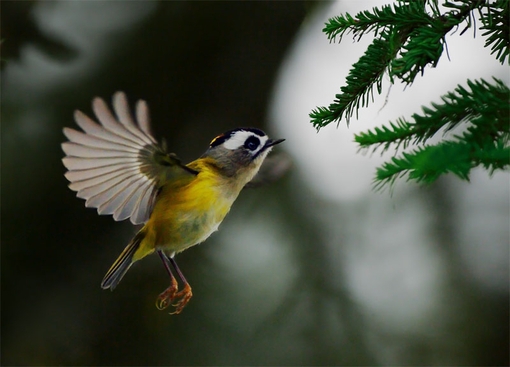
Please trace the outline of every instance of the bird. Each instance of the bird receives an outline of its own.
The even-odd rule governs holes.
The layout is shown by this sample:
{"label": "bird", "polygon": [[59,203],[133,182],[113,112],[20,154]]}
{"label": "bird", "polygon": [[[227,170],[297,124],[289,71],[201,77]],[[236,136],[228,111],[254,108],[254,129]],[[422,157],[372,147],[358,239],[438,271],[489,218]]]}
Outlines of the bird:
{"label": "bird", "polygon": [[[67,139],[61,146],[65,155],[62,159],[70,189],[76,192],[77,197],[85,200],[85,207],[96,208],[99,215],[112,215],[115,221],[129,219],[133,225],[143,225],[118,257],[102,280],[101,287],[113,291],[134,263],[155,252],[159,255],[170,278],[170,286],[156,298],[156,307],[161,310],[173,306],[173,314],[180,314],[193,295],[192,289],[176,262],[175,255],[206,240],[219,227],[243,188],[254,178],[272,148],[286,139],[270,139],[261,129],[250,127],[234,128],[215,137],[202,155],[188,164],[183,164],[175,153],[167,153],[166,144],[159,144],[151,132],[148,104],[143,100],[137,101],[133,117],[125,92],[116,92],[112,99],[113,112],[102,98],[97,97],[91,102],[96,121],[77,109],[74,113],[74,120],[82,131],[67,127],[62,130]],[[182,290],[173,272],[175,271],[182,284]]]}

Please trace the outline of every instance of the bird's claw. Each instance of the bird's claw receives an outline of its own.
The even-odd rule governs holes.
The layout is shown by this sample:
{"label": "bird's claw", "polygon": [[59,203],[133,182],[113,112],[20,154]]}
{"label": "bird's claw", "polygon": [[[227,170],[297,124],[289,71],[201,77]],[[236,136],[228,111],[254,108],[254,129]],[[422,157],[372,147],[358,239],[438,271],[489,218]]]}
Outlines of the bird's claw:
{"label": "bird's claw", "polygon": [[174,295],[172,300],[179,300],[171,306],[175,307],[175,311],[169,314],[179,314],[182,310],[187,304],[192,297],[192,290],[188,283],[184,284],[184,289]]}
{"label": "bird's claw", "polygon": [[[174,277],[171,285],[163,292],[159,295],[156,301],[156,306],[159,310],[163,310],[172,305],[176,309],[169,314],[179,314],[182,310],[188,303],[192,296],[192,290],[188,283],[184,283],[184,289],[178,292],[178,286],[176,281]],[[176,300],[178,302],[171,303]]]}

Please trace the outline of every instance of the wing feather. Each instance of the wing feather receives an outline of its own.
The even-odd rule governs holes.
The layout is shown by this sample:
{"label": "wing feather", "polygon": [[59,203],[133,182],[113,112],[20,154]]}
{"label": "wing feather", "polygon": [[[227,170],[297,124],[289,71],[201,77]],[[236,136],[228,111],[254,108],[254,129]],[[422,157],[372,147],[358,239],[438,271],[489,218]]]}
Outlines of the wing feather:
{"label": "wing feather", "polygon": [[133,224],[145,223],[150,216],[155,198],[159,189],[168,179],[184,175],[193,175],[192,170],[184,167],[174,155],[168,155],[156,141],[150,131],[149,109],[145,101],[140,101],[136,104],[135,117],[131,113],[126,95],[120,91],[113,95],[113,105],[114,115],[104,100],[97,98],[93,99],[92,106],[97,122],[80,111],[75,112],[74,117],[77,124],[83,131],[79,131],[65,127],[63,131],[68,140],[61,145],[65,155],[62,161],[67,170],[65,177],[70,181],[69,188],[77,193],[77,197],[85,199],[87,207],[97,208],[99,214],[111,214],[115,220],[130,219]]}
{"label": "wing feather", "polygon": [[137,165],[130,166],[120,165],[114,166],[109,166],[83,170],[69,171],[65,173],[65,177],[72,183],[81,181],[102,176],[111,173],[134,169],[140,171]]}
{"label": "wing feather", "polygon": [[146,216],[151,209],[154,203],[154,201],[158,191],[156,190],[150,190],[144,186],[140,193],[137,201],[133,205],[133,209],[130,217],[135,219],[135,220],[139,221]]}
{"label": "wing feather", "polygon": [[[75,191],[80,191],[87,188],[95,186],[104,182],[112,179],[116,179],[117,177],[121,177],[122,179],[126,179],[133,175],[138,173],[138,169],[135,165],[135,167],[122,169],[113,171],[102,175],[81,180],[71,182],[68,187]],[[80,194],[78,193],[79,198]]]}
{"label": "wing feather", "polygon": [[[113,215],[116,220],[122,220],[132,216],[134,211],[140,207],[137,203],[143,196],[144,191],[148,191],[146,186],[141,181],[137,188],[128,196],[124,199],[122,203],[117,206]],[[146,208],[144,205],[144,215],[146,212]],[[135,216],[132,217],[136,218]]]}
{"label": "wing feather", "polygon": [[128,182],[125,186],[129,185],[134,190],[123,190],[122,188],[125,181],[118,184],[119,187],[112,188],[113,196],[112,194],[109,200],[100,205],[98,209],[100,213],[105,212],[109,214],[112,213],[115,220],[122,220],[117,217],[117,212],[119,208],[122,209],[126,203],[128,203],[130,198],[138,192],[139,188],[145,185],[144,178],[135,178]]}
{"label": "wing feather", "polygon": [[63,162],[66,167],[70,170],[81,170],[105,166],[122,165],[137,164],[137,158],[135,157],[130,158],[118,157],[111,157],[91,158],[93,159],[88,158],[72,157],[73,156],[63,158]]}
{"label": "wing feather", "polygon": [[75,111],[75,120],[77,123],[88,135],[97,137],[101,139],[116,143],[122,145],[126,145],[126,143],[128,148],[133,142],[128,139],[129,135],[123,136],[118,133],[119,132],[109,130],[102,126],[96,123],[87,116],[80,111]]}
{"label": "wing feather", "polygon": [[126,142],[130,144],[141,145],[147,144],[148,143],[134,135],[114,117],[107,105],[103,100],[99,98],[95,98],[93,101],[93,110],[96,116],[105,129],[112,133],[124,138]]}
{"label": "wing feather", "polygon": [[148,107],[146,102],[142,100],[141,100],[137,102],[136,109],[136,113],[138,122],[141,129],[155,144],[156,142],[152,137],[152,135],[150,125],[150,120],[148,111]]}
{"label": "wing feather", "polygon": [[99,183],[80,189],[77,194],[77,197],[84,199],[88,199],[116,186],[121,185],[139,177],[139,174],[128,173],[126,174],[121,174],[117,176]]}
{"label": "wing feather", "polygon": [[136,127],[133,121],[129,108],[128,102],[126,97],[124,93],[118,92],[113,96],[113,105],[117,116],[119,120],[124,127],[140,140],[144,141],[145,144],[150,144],[155,143],[150,139],[149,139],[141,129],[141,125],[138,127]]}
{"label": "wing feather", "polygon": [[114,149],[107,149],[95,148],[71,142],[66,142],[62,144],[62,148],[66,155],[70,156],[86,158],[114,157],[118,157],[125,153],[125,151]]}
{"label": "wing feather", "polygon": [[107,149],[115,149],[127,152],[137,153],[137,150],[131,146],[127,145],[120,144],[90,135],[84,133],[70,128],[64,128],[64,133],[69,140],[70,141],[79,144],[91,147]]}
{"label": "wing feather", "polygon": [[130,192],[126,188],[132,184],[137,179],[131,180],[124,180],[111,186],[105,188],[103,187],[103,191],[97,192],[86,200],[86,206],[91,207],[98,208],[98,214],[113,214],[114,209],[108,210],[108,203],[120,194],[122,198],[128,196]]}

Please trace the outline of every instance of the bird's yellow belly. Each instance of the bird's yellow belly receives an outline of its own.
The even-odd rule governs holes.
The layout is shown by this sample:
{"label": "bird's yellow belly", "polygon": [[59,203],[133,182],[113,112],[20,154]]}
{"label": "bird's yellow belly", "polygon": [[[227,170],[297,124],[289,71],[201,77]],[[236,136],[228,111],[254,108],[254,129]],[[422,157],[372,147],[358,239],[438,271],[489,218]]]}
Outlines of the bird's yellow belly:
{"label": "bird's yellow belly", "polygon": [[217,229],[229,211],[237,195],[223,196],[218,188],[201,186],[195,182],[192,189],[185,187],[181,189],[172,188],[162,192],[157,201],[150,219],[146,226],[150,233],[152,249],[160,248],[172,252],[181,252],[187,248],[204,241]]}
{"label": "bird's yellow belly", "polygon": [[213,232],[217,231],[220,224],[229,211],[229,207],[222,210],[215,208],[211,208],[211,210],[203,212],[189,212],[178,214],[165,224],[164,222],[160,231],[160,235],[156,242],[156,247],[160,247],[177,252],[183,251],[187,248],[205,241]]}

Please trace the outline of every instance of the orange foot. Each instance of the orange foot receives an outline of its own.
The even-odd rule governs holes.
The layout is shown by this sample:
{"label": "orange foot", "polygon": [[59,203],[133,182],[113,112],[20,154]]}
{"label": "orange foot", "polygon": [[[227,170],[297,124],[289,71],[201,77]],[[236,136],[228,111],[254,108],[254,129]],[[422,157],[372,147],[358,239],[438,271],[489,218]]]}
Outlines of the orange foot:
{"label": "orange foot", "polygon": [[[184,283],[184,289],[178,292],[178,286],[177,281],[173,277],[172,283],[166,290],[159,295],[156,301],[156,307],[160,310],[165,309],[171,305],[175,307],[175,311],[169,314],[179,314],[189,301],[192,296],[192,290],[188,283]],[[173,301],[177,301],[176,303],[172,303]]]}
{"label": "orange foot", "polygon": [[162,310],[168,307],[171,303],[174,298],[178,290],[178,284],[175,278],[171,277],[171,285],[163,292],[159,295],[156,301],[156,307],[160,310]]}
{"label": "orange foot", "polygon": [[171,305],[176,308],[174,312],[170,313],[171,314],[179,314],[182,310],[187,304],[192,297],[192,289],[188,283],[184,283],[184,289],[179,292],[175,294],[172,300],[177,300],[177,302]]}

